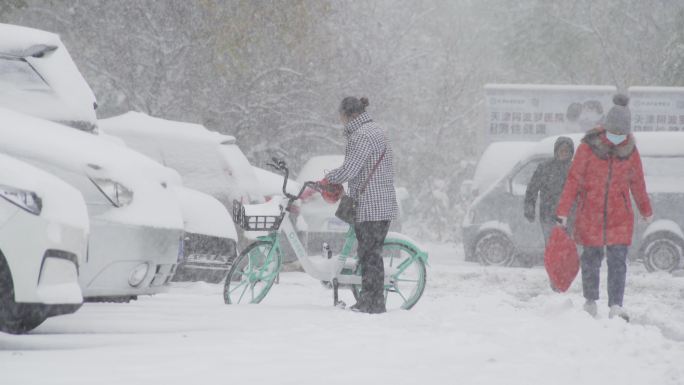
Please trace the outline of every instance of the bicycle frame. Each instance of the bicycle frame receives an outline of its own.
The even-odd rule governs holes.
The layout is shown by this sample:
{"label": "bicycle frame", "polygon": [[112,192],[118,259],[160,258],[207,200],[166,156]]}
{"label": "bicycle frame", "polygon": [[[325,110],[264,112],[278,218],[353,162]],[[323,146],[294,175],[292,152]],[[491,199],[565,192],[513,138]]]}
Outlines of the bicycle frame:
{"label": "bicycle frame", "polygon": [[[304,246],[300,240],[296,230],[289,218],[289,213],[286,212],[278,231],[274,231],[265,236],[258,237],[257,239],[273,243],[274,246],[269,253],[281,252],[282,249],[280,243],[282,233],[294,251],[297,258],[305,272],[316,279],[323,281],[331,281],[337,277],[339,284],[361,284],[361,277],[353,274],[356,265],[355,261],[347,262],[352,253],[356,238],[353,227],[350,227],[346,234],[344,245],[340,254],[329,259],[322,256],[309,256]],[[349,274],[341,274],[345,267],[349,269]],[[268,259],[274,256],[269,254]]]}
{"label": "bicycle frame", "polygon": [[[358,269],[358,259],[352,254],[357,241],[353,224],[347,231],[341,253],[335,256],[321,255],[310,256],[300,240],[289,215],[295,201],[301,198],[307,188],[311,188],[320,192],[327,187],[323,184],[311,181],[304,182],[297,195],[288,193],[287,186],[289,171],[285,162],[274,158],[268,165],[284,174],[283,199],[275,198],[268,206],[256,207],[247,207],[235,200],[233,210],[233,219],[246,230],[257,231],[268,231],[267,235],[256,237],[259,242],[251,245],[240,254],[240,261],[246,261],[246,265],[233,264],[224,288],[224,299],[227,304],[231,303],[231,293],[242,285],[246,285],[237,303],[241,302],[245,289],[250,287],[252,291],[251,303],[259,303],[268,292],[280,271],[282,250],[280,242],[283,234],[291,246],[304,271],[315,279],[331,283],[333,290],[333,302],[335,306],[345,306],[343,301],[338,300],[338,288],[342,285],[350,286],[356,297],[361,291],[362,278]],[[413,240],[399,233],[389,232],[382,246],[385,275],[384,280],[385,301],[390,293],[398,293],[391,298],[401,298],[401,308],[410,309],[420,298],[425,288],[425,272],[428,256]],[[401,292],[403,288],[411,285],[406,282],[413,282],[417,285],[410,291],[411,295],[407,297]],[[254,284],[264,281],[267,285],[254,297]],[[231,282],[240,282],[236,288],[231,289]],[[413,270],[408,272],[409,278],[405,273],[413,266],[418,266]],[[250,250],[258,250],[258,254],[252,255]]]}
{"label": "bicycle frame", "polygon": [[[357,263],[355,259],[349,260],[357,240],[353,226],[348,229],[341,252],[329,259],[322,256],[312,256],[308,255],[304,246],[300,240],[296,230],[289,218],[289,213],[285,211],[279,230],[271,232],[266,236],[257,237],[261,240],[271,242],[274,246],[271,250],[268,257],[270,259],[275,257],[270,253],[281,252],[280,238],[282,232],[293,249],[298,260],[306,273],[318,280],[331,282],[335,279],[341,284],[350,285],[361,285],[361,277],[355,273]],[[427,265],[427,254],[419,249],[411,240],[399,233],[390,232],[384,242],[404,246],[416,251],[416,258],[421,258]],[[401,273],[409,266],[412,258],[403,262],[395,268],[395,272]],[[385,285],[391,284],[391,274],[385,274]]]}

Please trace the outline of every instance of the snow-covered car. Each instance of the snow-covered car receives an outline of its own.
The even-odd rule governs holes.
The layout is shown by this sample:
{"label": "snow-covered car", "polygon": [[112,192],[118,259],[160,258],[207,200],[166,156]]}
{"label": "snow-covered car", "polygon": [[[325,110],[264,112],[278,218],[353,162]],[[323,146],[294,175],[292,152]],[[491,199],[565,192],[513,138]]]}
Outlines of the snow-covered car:
{"label": "snow-covered car", "polygon": [[[140,170],[154,180],[169,188],[174,194],[182,212],[184,228],[182,257],[179,261],[173,280],[178,281],[190,281],[203,280],[209,282],[219,282],[224,278],[236,253],[237,234],[230,214],[220,201],[209,195],[182,185],[182,178],[176,170],[164,166],[152,159],[140,153],[135,152],[129,160],[137,163]],[[101,132],[98,137],[104,138],[120,146],[128,148],[122,138],[109,135]]]}
{"label": "snow-covered car", "polygon": [[172,191],[176,194],[182,210],[185,229],[183,247],[183,257],[179,263],[174,277],[174,281],[189,281],[202,280],[213,283],[221,282],[225,277],[233,260],[237,254],[237,233],[231,216],[223,204],[213,197],[207,194],[181,186],[171,186]]}
{"label": "snow-covered car", "polygon": [[234,137],[213,132],[198,124],[166,120],[135,112],[129,112],[118,116],[100,120],[98,124],[101,130],[107,134],[123,139],[127,146],[178,172],[182,177],[185,186],[208,194],[218,199],[228,208],[232,208],[232,201],[255,202],[264,201],[256,178],[247,159],[237,145]]}
{"label": "snow-covered car", "polygon": [[[229,218],[233,200],[245,202],[262,202],[264,195],[251,165],[236,143],[235,138],[210,131],[201,125],[155,118],[141,113],[129,112],[119,116],[99,121],[101,132],[120,138],[131,148],[177,171],[182,177],[184,186],[207,194],[219,200],[224,206]],[[206,236],[214,239],[218,233],[224,233],[224,239],[219,241],[208,239],[204,241],[198,240],[196,234],[187,246],[214,245],[215,250],[208,250],[203,247],[198,251],[188,250],[185,254],[199,256],[221,255],[232,261],[239,248],[246,246],[247,240],[240,236],[231,220],[230,223],[224,223],[225,228],[215,229]],[[216,280],[220,272],[207,270],[208,280]],[[193,276],[200,278],[198,269],[193,268]],[[205,262],[214,266],[212,259],[203,258]],[[178,280],[187,276],[179,271]],[[232,246],[239,241],[240,246]]]}
{"label": "snow-covered car", "polygon": [[[0,24],[0,33],[7,32],[4,39],[0,38],[0,69],[5,69],[6,73],[0,75],[0,84],[7,85],[0,92],[0,105],[35,116],[62,123],[87,131],[96,131],[97,123],[94,107],[96,106],[95,98],[87,83],[78,70],[58,36],[51,33],[12,25]],[[184,261],[179,276],[188,276],[188,269],[190,265],[202,266],[209,280],[217,280],[221,275],[225,275],[227,259],[235,253],[235,229],[231,222],[226,228],[214,229],[206,235],[187,230],[184,239]],[[212,198],[198,194],[181,192],[176,194],[185,216],[201,207],[207,208],[213,205]],[[196,230],[204,217],[213,217],[212,223],[216,223],[216,216],[223,215],[229,219],[230,215],[223,209],[224,213],[215,211],[185,219],[184,223]],[[154,178],[158,176],[159,167],[146,161],[140,161],[141,166]],[[121,140],[118,138],[100,135],[111,141]],[[217,235],[224,235],[220,239],[216,239]],[[183,190],[180,186],[175,190]],[[189,260],[195,261],[188,265]],[[176,185],[181,183],[169,182]],[[225,225],[225,220],[220,222]],[[190,276],[196,276],[198,272]]]}
{"label": "snow-covered car", "polygon": [[[331,204],[324,201],[320,194],[315,194],[300,203],[300,212],[296,220],[296,228],[301,234],[309,253],[321,253],[323,242],[328,243],[332,250],[340,251],[344,240],[344,235],[348,230],[349,226],[334,215],[338,204]],[[339,167],[343,164],[344,155],[324,155],[311,157],[303,166],[297,176],[296,181],[301,185],[307,181],[315,181],[320,180],[324,177],[326,172]],[[408,191],[402,187],[396,187],[396,194],[399,205],[399,219],[391,223],[390,231],[401,232],[401,221],[404,203],[408,197]],[[348,189],[345,182],[345,189]]]}
{"label": "snow-covered car", "polygon": [[54,176],[4,154],[0,154],[0,213],[0,331],[12,333],[24,333],[36,327],[48,317],[75,312],[81,305],[83,300],[78,280],[79,268],[85,260],[88,237],[89,222],[85,203],[79,191]]}
{"label": "snow-covered car", "polygon": [[170,280],[182,251],[183,220],[181,211],[174,193],[158,179],[151,178],[139,154],[99,136],[84,132],[59,124],[0,108],[0,151],[50,172],[78,189],[86,201],[90,222],[90,234],[86,259],[80,270],[79,280],[84,297],[90,300],[129,300],[141,295],[159,293]]}
{"label": "snow-covered car", "polygon": [[[527,185],[538,164],[552,157],[556,137],[550,137],[539,142],[524,155],[507,174],[503,176],[471,203],[462,226],[466,259],[492,265],[510,265],[517,261],[526,264],[540,264],[543,259],[544,242],[539,222],[530,223],[523,216],[524,197]],[[647,224],[640,220],[635,212],[635,231],[629,256],[630,260],[642,260],[649,271],[670,271],[681,268],[684,261],[684,189],[684,133],[639,132],[634,134],[643,164],[647,188],[654,210],[654,223]],[[578,147],[582,136],[578,134],[569,135]]]}
{"label": "snow-covered car", "polygon": [[67,125],[86,131],[95,131],[97,122],[95,113],[96,99],[92,91],[80,73],[58,35],[45,31],[14,25],[0,24],[0,106]]}

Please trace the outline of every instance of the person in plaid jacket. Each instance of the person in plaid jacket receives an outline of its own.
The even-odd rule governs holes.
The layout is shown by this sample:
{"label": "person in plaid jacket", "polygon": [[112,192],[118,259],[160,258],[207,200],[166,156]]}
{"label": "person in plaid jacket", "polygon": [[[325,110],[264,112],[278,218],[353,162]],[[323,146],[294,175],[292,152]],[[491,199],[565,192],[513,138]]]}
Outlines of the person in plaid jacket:
{"label": "person in plaid jacket", "polygon": [[[343,166],[327,173],[326,180],[333,185],[348,182],[350,196],[357,201],[355,231],[358,242],[359,266],[362,270],[362,288],[358,302],[352,306],[352,310],[369,313],[381,313],[386,311],[384,299],[384,269],[382,257],[382,247],[391,221],[397,218],[398,208],[394,184],[393,155],[390,143],[383,131],[370,117],[366,111],[369,102],[367,98],[346,97],[341,103],[339,112],[345,126],[344,130],[347,141]],[[370,174],[377,163],[376,172]],[[360,193],[365,183],[366,189]]]}

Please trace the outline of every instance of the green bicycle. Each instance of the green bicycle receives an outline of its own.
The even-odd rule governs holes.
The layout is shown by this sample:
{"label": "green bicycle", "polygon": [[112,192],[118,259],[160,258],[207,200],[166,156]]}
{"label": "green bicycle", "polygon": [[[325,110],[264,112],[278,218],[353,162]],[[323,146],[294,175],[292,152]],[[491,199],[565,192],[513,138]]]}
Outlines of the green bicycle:
{"label": "green bicycle", "polygon": [[[233,202],[233,220],[246,231],[267,231],[267,235],[257,237],[257,241],[246,247],[235,260],[226,278],[224,288],[224,300],[226,304],[259,303],[266,297],[279,274],[282,262],[280,240],[283,234],[292,247],[305,272],[315,279],[332,283],[333,291],[333,305],[340,307],[347,306],[339,300],[338,291],[340,285],[350,286],[354,296],[357,300],[361,289],[361,272],[358,266],[358,258],[352,255],[356,239],[353,227],[349,228],[340,254],[336,256],[328,255],[308,256],[289,218],[291,207],[301,196],[305,189],[309,187],[320,191],[323,187],[314,182],[306,182],[297,195],[289,194],[286,189],[289,171],[284,161],[274,159],[269,165],[284,174],[283,193],[286,197],[258,205],[244,205],[237,201]],[[385,269],[384,292],[387,309],[411,309],[421,297],[425,289],[427,253],[423,251],[410,239],[402,234],[389,232],[385,240],[382,254]]]}

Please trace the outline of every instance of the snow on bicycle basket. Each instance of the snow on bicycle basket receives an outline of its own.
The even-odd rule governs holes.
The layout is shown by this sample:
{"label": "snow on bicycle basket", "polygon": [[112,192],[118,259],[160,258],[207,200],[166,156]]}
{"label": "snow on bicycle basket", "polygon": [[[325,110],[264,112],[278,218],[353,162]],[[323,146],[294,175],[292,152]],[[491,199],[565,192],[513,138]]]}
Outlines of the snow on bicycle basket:
{"label": "snow on bicycle basket", "polygon": [[249,205],[245,205],[235,199],[233,202],[233,221],[243,229],[247,231],[265,231],[278,230],[284,216],[277,199],[272,199],[271,201],[261,204]]}

